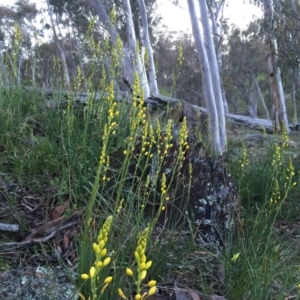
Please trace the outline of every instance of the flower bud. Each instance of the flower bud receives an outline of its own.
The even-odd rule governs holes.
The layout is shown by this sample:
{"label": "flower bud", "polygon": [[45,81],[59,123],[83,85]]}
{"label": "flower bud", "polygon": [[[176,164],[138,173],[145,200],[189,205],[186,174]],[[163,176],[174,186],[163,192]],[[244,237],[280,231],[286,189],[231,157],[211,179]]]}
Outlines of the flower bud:
{"label": "flower bud", "polygon": [[149,288],[150,288],[156,285],[157,282],[154,280],[152,280],[148,282],[147,285]]}
{"label": "flower bud", "polygon": [[86,280],[90,277],[89,276],[88,274],[81,274],[81,279]]}
{"label": "flower bud", "polygon": [[103,262],[103,266],[107,266],[110,262],[111,261],[111,257],[107,257]]}
{"label": "flower bud", "polygon": [[135,300],[140,300],[142,298],[140,294],[136,294],[138,295],[135,295]]}
{"label": "flower bud", "polygon": [[118,290],[118,295],[121,297],[119,298],[126,299],[126,297],[123,292],[119,287]]}
{"label": "flower bud", "polygon": [[152,261],[148,261],[145,266],[145,269],[148,270],[152,265]]}
{"label": "flower bud", "polygon": [[112,282],[113,277],[111,276],[107,277],[104,281],[104,284],[108,284]]}
{"label": "flower bud", "polygon": [[91,267],[89,272],[91,280],[93,277],[94,279],[95,273],[96,271],[94,266]]}
{"label": "flower bud", "polygon": [[126,268],[126,274],[129,276],[133,276],[133,272],[130,268]]}
{"label": "flower bud", "polygon": [[92,247],[95,254],[98,254],[99,252],[99,245],[95,243],[93,243]]}
{"label": "flower bud", "polygon": [[155,294],[156,292],[156,286],[153,286],[149,289],[148,294],[150,296],[151,296]]}
{"label": "flower bud", "polygon": [[145,270],[144,269],[141,273],[140,279],[142,280],[145,279],[146,275],[147,275],[147,271]]}
{"label": "flower bud", "polygon": [[107,252],[107,249],[105,248],[101,251],[101,255],[102,257],[106,256]]}

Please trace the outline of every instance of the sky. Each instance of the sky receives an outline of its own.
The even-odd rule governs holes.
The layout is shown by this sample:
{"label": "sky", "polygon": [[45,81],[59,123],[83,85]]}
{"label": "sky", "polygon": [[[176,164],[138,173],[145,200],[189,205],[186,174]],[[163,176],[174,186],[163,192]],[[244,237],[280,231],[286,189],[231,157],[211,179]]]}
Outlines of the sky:
{"label": "sky", "polygon": [[[191,31],[191,25],[188,11],[187,0],[178,0],[178,6],[173,5],[174,0],[158,0],[159,10],[164,18],[164,23],[168,26],[170,30],[179,31],[184,31],[188,30]],[[241,0],[226,0],[226,6],[224,12],[224,17],[229,19],[229,24],[234,24],[240,28],[245,29],[255,15],[256,18],[262,17],[263,13],[261,9],[253,4],[245,3],[249,1]]]}
{"label": "sky", "polygon": [[[179,0],[177,6],[173,5],[174,0],[158,0],[158,12],[162,15],[163,19],[163,23],[168,27],[170,31],[187,31],[191,32],[191,27],[186,0]],[[257,17],[261,17],[262,13],[261,9],[252,4],[247,4],[245,0],[226,0],[226,7],[224,13],[224,17],[229,19],[229,24],[233,23],[234,24],[242,29],[245,29],[247,25],[252,20],[253,16]],[[1,5],[12,5],[16,0],[0,0]],[[46,2],[43,0],[33,0],[29,1],[31,2],[39,4]]]}

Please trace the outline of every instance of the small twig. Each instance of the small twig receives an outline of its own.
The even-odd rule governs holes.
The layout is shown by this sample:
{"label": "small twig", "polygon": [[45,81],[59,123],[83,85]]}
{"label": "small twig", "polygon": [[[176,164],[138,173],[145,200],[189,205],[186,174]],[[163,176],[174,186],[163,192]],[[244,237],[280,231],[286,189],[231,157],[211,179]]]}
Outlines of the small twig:
{"label": "small twig", "polygon": [[19,225],[15,224],[8,224],[0,223],[0,230],[4,231],[13,232],[17,232],[19,229]]}
{"label": "small twig", "polygon": [[38,243],[45,242],[52,238],[58,231],[65,229],[74,225],[78,223],[78,221],[72,221],[72,222],[61,225],[60,224],[53,229],[48,235],[41,238],[34,238],[20,242],[12,242],[8,243],[0,244],[0,249],[3,248],[15,247],[20,247],[33,243]]}

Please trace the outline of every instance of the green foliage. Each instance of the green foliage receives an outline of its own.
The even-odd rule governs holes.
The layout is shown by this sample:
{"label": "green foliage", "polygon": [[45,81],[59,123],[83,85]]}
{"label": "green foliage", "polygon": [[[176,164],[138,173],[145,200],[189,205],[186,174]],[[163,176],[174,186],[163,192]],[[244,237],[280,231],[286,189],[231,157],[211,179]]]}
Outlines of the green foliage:
{"label": "green foliage", "polygon": [[285,155],[287,148],[286,138],[284,135],[281,148],[277,143],[271,143],[263,154],[248,157],[245,147],[239,157],[232,161],[229,166],[235,179],[238,183],[242,206],[241,211],[239,231],[232,248],[227,250],[226,267],[228,271],[226,282],[226,289],[231,299],[275,299],[284,299],[288,292],[297,295],[297,286],[299,279],[298,267],[293,262],[299,258],[300,252],[294,248],[289,240],[276,234],[278,223],[284,214],[283,210],[288,202],[293,202],[293,190],[299,181],[298,174],[296,174],[290,156]]}

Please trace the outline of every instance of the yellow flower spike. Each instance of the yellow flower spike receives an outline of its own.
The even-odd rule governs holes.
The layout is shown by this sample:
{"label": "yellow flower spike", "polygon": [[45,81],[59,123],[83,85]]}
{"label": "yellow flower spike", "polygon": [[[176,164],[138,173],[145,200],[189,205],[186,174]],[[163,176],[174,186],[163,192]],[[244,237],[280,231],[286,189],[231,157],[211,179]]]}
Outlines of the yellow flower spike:
{"label": "yellow flower spike", "polygon": [[91,279],[93,279],[95,275],[96,271],[95,267],[93,265],[90,269],[89,274]]}
{"label": "yellow flower spike", "polygon": [[84,273],[85,274],[81,274],[81,279],[85,280],[89,279],[89,275]]}
{"label": "yellow flower spike", "polygon": [[133,276],[133,272],[130,268],[126,268],[126,274],[129,276]]}
{"label": "yellow flower spike", "polygon": [[140,278],[141,280],[145,279],[146,275],[147,275],[147,271],[145,270],[144,269],[141,273]]}
{"label": "yellow flower spike", "polygon": [[126,299],[126,297],[123,292],[122,289],[118,288],[118,295],[121,297],[119,298]]}
{"label": "yellow flower spike", "polygon": [[96,264],[96,268],[100,269],[103,265],[104,264],[100,261],[99,260]]}
{"label": "yellow flower spike", "polygon": [[152,280],[148,282],[147,285],[149,288],[154,287],[155,286],[157,282],[154,280]]}
{"label": "yellow flower spike", "polygon": [[112,276],[108,276],[104,281],[104,284],[110,284],[112,282],[113,278]]}
{"label": "yellow flower spike", "polygon": [[145,266],[145,269],[148,270],[152,265],[152,261],[148,261]]}
{"label": "yellow flower spike", "polygon": [[111,257],[107,257],[103,262],[103,266],[107,266],[110,262],[111,261]]}
{"label": "yellow flower spike", "polygon": [[155,294],[156,292],[156,286],[152,286],[149,290],[148,292],[148,296],[151,296]]}

